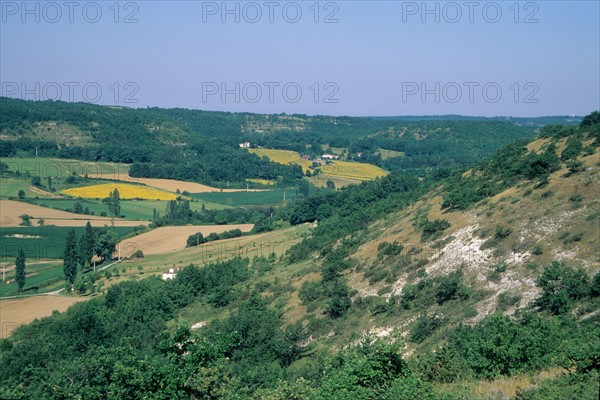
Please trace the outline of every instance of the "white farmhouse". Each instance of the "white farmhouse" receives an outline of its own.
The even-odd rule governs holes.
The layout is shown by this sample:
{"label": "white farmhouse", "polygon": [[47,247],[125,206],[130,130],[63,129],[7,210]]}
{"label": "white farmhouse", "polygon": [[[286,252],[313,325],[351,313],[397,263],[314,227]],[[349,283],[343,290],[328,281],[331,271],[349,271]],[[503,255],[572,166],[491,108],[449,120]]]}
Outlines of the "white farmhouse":
{"label": "white farmhouse", "polygon": [[169,268],[167,271],[163,272],[162,277],[163,281],[164,280],[174,279],[176,277],[179,270],[179,268]]}

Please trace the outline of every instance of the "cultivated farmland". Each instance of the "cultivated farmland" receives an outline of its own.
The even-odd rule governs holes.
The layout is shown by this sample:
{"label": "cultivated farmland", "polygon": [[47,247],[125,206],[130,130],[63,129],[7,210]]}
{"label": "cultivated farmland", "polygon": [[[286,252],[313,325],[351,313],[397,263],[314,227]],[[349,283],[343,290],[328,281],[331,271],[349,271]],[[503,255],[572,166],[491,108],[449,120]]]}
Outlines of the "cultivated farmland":
{"label": "cultivated farmland", "polygon": [[14,172],[18,171],[23,174],[28,173],[32,176],[39,176],[43,178],[50,176],[54,178],[59,177],[66,177],[74,173],[80,176],[84,176],[101,175],[106,174],[110,175],[127,174],[129,168],[129,164],[101,162],[90,162],[77,160],[61,159],[38,157],[40,158],[2,158],[1,161],[7,164],[8,170]]}
{"label": "cultivated farmland", "polygon": [[288,150],[264,149],[248,149],[248,151],[261,157],[268,157],[272,161],[281,164],[297,164],[301,166],[305,174],[307,170],[311,170],[312,162],[308,160],[302,159],[297,152]]}
{"label": "cultivated farmland", "polygon": [[132,254],[137,250],[141,250],[145,255],[166,253],[185,249],[188,236],[199,232],[206,236],[212,233],[222,233],[230,230],[239,229],[243,232],[248,232],[252,230],[254,224],[241,224],[237,225],[209,225],[187,226],[174,226],[160,227],[153,230],[123,241],[117,247],[121,252],[121,257],[126,257]]}
{"label": "cultivated farmland", "polygon": [[324,165],[320,168],[323,174],[328,175],[337,176],[360,180],[370,180],[388,175],[386,171],[376,166],[369,164],[344,161],[333,161],[332,163]]}
{"label": "cultivated farmland", "polygon": [[[162,214],[166,211],[167,201],[149,200],[120,200],[122,218],[129,220],[150,221],[153,217],[153,209]],[[72,210],[75,202],[79,202],[84,208],[88,208],[90,212],[99,215],[103,212],[107,212],[107,205],[96,199],[28,199],[29,202],[45,207],[61,210]],[[203,202],[197,201],[190,201],[190,208],[194,211],[198,211],[202,209],[202,204],[208,210],[219,210],[229,208],[225,205],[206,201]],[[83,214],[79,218],[86,218]]]}
{"label": "cultivated farmland", "polygon": [[274,190],[270,190],[253,192],[221,193],[219,192],[213,193],[208,193],[192,194],[191,196],[194,198],[209,202],[230,206],[259,205],[277,204],[289,199],[295,194],[296,190],[286,189],[278,189]]}
{"label": "cultivated farmland", "polygon": [[[141,261],[126,261],[126,263],[134,263],[142,264],[146,270],[158,267],[179,266],[185,266],[191,263],[198,264],[208,263],[225,260],[238,256],[252,258],[256,256],[269,256],[272,252],[277,256],[281,256],[292,246],[300,241],[302,237],[310,232],[310,224],[303,224],[280,230],[205,243],[199,246],[185,248],[180,251],[149,255]],[[227,225],[223,228],[234,229],[235,225]]]}
{"label": "cultivated farmland", "polygon": [[0,338],[5,338],[9,336],[15,328],[22,324],[31,323],[34,319],[49,316],[55,310],[62,312],[72,305],[78,302],[85,301],[85,298],[77,297],[53,296],[37,296],[21,299],[16,299],[0,300]]}
{"label": "cultivated farmland", "polygon": [[107,198],[114,189],[118,190],[121,199],[137,199],[160,200],[175,200],[177,195],[145,186],[128,184],[114,183],[109,183],[97,185],[87,186],[63,190],[61,193],[74,197],[89,198],[98,199]]}
{"label": "cultivated farmland", "polygon": [[[388,175],[386,171],[378,167],[371,164],[343,161],[333,161],[319,167],[322,174],[328,177],[338,177],[351,179],[359,181],[370,180]],[[249,151],[260,156],[267,156],[271,161],[283,164],[298,164],[302,166],[304,174],[307,170],[312,170],[312,161],[302,159],[297,152],[286,150],[262,149],[249,149]]]}
{"label": "cultivated farmland", "polygon": [[[0,227],[0,258],[4,261],[13,262],[18,253],[19,249],[23,248],[27,259],[58,259],[63,257],[66,236],[69,229],[75,229],[76,234],[79,238],[83,233],[85,229],[83,226],[73,228],[57,226],[5,227]],[[115,227],[114,230],[119,237],[123,237],[134,232],[135,227]]]}
{"label": "cultivated farmland", "polygon": [[244,189],[221,189],[194,182],[176,180],[170,179],[148,178],[140,178],[132,177],[126,174],[102,174],[98,175],[93,175],[92,178],[115,180],[143,184],[147,186],[172,192],[176,192],[178,190],[181,192],[186,191],[190,193],[223,192],[234,192],[247,191]]}
{"label": "cultivated farmland", "polygon": [[[99,227],[112,224],[113,220],[107,217],[92,216],[72,213],[39,206],[31,204],[9,200],[0,200],[0,227],[19,227],[22,222],[20,216],[26,214],[32,217],[31,222],[32,225],[37,225],[40,219],[44,219],[45,225],[68,226],[85,226],[88,221],[95,227]],[[115,226],[136,226],[142,224],[147,224],[147,222],[130,221],[126,221],[119,219],[114,219]]]}

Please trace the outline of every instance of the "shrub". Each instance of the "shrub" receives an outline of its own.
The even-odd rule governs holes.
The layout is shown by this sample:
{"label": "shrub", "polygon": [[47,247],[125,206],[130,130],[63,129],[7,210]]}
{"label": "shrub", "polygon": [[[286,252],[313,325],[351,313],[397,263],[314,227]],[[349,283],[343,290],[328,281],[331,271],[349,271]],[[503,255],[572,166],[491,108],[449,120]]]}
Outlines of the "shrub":
{"label": "shrub", "polygon": [[207,242],[207,240],[203,235],[203,234],[199,232],[195,234],[193,234],[188,236],[186,243],[186,247],[191,247],[199,245]]}
{"label": "shrub", "polygon": [[594,276],[592,282],[590,294],[594,297],[596,297],[600,296],[600,272],[597,272]]}
{"label": "shrub", "polygon": [[430,316],[426,313],[422,313],[419,317],[411,329],[410,338],[411,341],[417,343],[421,343],[429,337],[436,329],[442,325],[443,321],[441,317],[437,315]]}
{"label": "shrub", "polygon": [[574,242],[577,242],[581,240],[583,236],[583,233],[575,233],[565,237],[563,241],[564,244],[570,244]]}
{"label": "shrub", "polygon": [[442,304],[453,299],[466,299],[470,297],[470,292],[463,282],[463,273],[461,269],[450,273],[448,275],[438,278],[438,284],[435,296],[437,304]]}
{"label": "shrub", "polygon": [[302,302],[306,305],[310,303],[318,300],[323,297],[324,293],[323,287],[320,281],[307,281],[302,284],[299,293],[299,297]]}
{"label": "shrub", "polygon": [[140,259],[140,258],[144,258],[144,252],[143,254],[142,250],[138,249],[132,254],[131,258]]}
{"label": "shrub", "polygon": [[570,196],[569,200],[574,203],[578,203],[582,201],[583,199],[583,197],[581,195],[577,194]]}
{"label": "shrub", "polygon": [[499,294],[497,300],[497,310],[500,311],[505,311],[505,310],[521,301],[522,297],[520,294],[516,293],[517,294],[511,294],[506,292],[502,292],[504,293]]}
{"label": "shrub", "polygon": [[578,160],[571,160],[566,163],[569,170],[569,174],[575,174],[581,172],[585,170],[585,167],[584,163]]}
{"label": "shrub", "polygon": [[378,245],[378,256],[383,257],[387,257],[395,255],[402,254],[401,253],[403,249],[403,245],[398,243],[397,241],[392,242],[394,243],[383,242]]}
{"label": "shrub", "polygon": [[573,301],[582,299],[590,294],[590,284],[588,275],[581,267],[574,269],[562,263],[554,261],[550,265],[545,267],[543,272],[536,283],[543,291],[535,302],[540,309],[549,311],[552,314],[561,314],[569,311]]}
{"label": "shrub", "polygon": [[512,229],[508,227],[505,227],[501,225],[497,225],[495,230],[495,234],[494,237],[498,239],[503,239],[507,237],[512,233]]}
{"label": "shrub", "polygon": [[27,214],[24,214],[19,217],[23,220],[22,221],[20,224],[20,225],[25,226],[31,226],[31,216]]}
{"label": "shrub", "polygon": [[447,220],[438,219],[431,221],[428,220],[423,223],[422,227],[423,231],[422,230],[421,240],[424,241],[437,237],[440,233],[451,226],[451,225]]}

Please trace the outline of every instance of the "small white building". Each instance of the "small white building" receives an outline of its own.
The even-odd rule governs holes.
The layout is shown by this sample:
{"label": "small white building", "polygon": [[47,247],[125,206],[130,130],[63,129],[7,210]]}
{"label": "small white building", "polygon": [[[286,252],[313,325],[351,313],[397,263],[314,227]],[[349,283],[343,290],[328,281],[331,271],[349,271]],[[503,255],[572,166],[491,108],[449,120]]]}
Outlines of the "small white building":
{"label": "small white building", "polygon": [[169,268],[167,271],[163,272],[162,277],[163,281],[164,280],[174,279],[176,277],[179,270],[179,268]]}
{"label": "small white building", "polygon": [[245,143],[241,143],[239,144],[240,148],[250,148],[250,142],[243,142]]}
{"label": "small white building", "polygon": [[327,154],[323,154],[321,158],[324,160],[328,160],[339,159],[339,156],[335,155]]}

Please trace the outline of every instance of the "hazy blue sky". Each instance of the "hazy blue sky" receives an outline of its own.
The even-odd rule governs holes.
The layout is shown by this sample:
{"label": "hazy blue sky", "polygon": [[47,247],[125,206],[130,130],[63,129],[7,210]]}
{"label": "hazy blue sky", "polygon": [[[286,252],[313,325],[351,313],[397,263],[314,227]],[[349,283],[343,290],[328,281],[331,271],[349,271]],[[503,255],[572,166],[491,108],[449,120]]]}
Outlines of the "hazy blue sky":
{"label": "hazy blue sky", "polygon": [[443,114],[535,116],[557,114],[585,114],[600,108],[600,9],[598,1],[403,2],[399,1],[267,2],[140,1],[136,2],[26,2],[1,0],[0,38],[2,95],[32,99],[50,98],[133,106],[183,107],[209,110],[346,115],[376,115]]}

